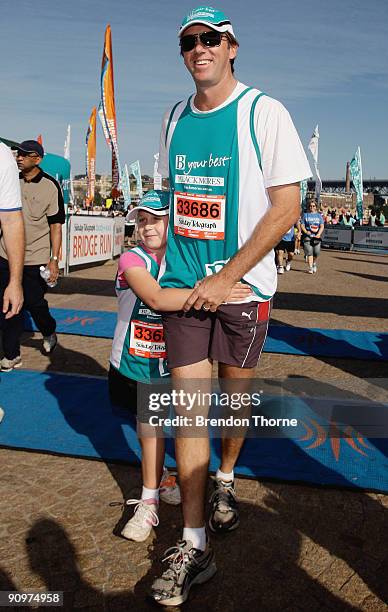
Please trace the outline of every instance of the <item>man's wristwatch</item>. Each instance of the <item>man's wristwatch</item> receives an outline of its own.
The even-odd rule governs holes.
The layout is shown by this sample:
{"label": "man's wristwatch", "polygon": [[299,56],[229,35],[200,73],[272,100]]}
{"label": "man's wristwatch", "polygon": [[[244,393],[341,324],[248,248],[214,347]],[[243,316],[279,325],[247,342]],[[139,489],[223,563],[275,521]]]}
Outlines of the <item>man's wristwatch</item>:
{"label": "man's wristwatch", "polygon": [[51,256],[50,259],[51,261],[55,261],[57,262],[59,261],[59,257],[55,256]]}

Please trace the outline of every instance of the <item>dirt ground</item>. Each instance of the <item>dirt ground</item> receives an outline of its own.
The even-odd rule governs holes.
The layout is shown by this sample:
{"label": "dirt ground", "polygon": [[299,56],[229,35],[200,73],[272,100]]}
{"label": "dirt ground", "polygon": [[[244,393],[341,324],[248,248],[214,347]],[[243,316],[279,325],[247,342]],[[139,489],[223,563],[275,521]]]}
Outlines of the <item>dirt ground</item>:
{"label": "dirt ground", "polygon": [[[122,521],[120,508],[109,506],[110,501],[138,495],[141,482],[139,469],[130,466],[4,449],[0,449],[1,464],[0,481],[0,590],[59,590],[65,592],[65,610],[146,610],[154,608],[145,597],[164,549],[173,544],[181,529],[180,509],[161,505],[161,525],[145,544],[132,543],[115,536]],[[193,590],[185,609],[219,611],[272,610],[322,612],[328,610],[387,610],[388,559],[386,546],[388,495],[238,478],[237,491],[241,504],[241,527],[224,539],[214,539],[218,572],[209,583]],[[295,326],[387,332],[387,256],[324,250],[319,260],[317,275],[308,275],[302,255],[297,256],[292,270],[280,277],[272,315],[272,322]],[[301,376],[336,387],[356,390],[363,398],[386,389],[388,363],[341,359],[278,355],[263,353],[257,372],[259,378],[268,379]],[[59,335],[59,345],[51,357],[41,355],[40,334],[24,334],[22,351],[23,368],[106,376],[111,340],[67,335]],[[113,289],[116,262],[108,262],[102,265],[75,271],[47,295],[52,307],[116,311]]]}

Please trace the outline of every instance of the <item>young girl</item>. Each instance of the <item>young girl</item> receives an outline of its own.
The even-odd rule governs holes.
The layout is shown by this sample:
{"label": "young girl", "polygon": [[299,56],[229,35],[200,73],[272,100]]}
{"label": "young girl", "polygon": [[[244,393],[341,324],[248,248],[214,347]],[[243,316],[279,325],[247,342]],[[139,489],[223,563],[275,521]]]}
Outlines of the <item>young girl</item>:
{"label": "young girl", "polygon": [[[140,244],[120,257],[116,282],[116,291],[119,307],[118,317],[110,360],[109,389],[112,403],[125,407],[135,414],[137,409],[137,382],[151,382],[169,375],[167,364],[161,316],[154,311],[175,311],[181,309],[191,293],[191,289],[160,288],[157,281],[166,246],[169,214],[169,192],[149,191],[129,216],[136,217]],[[127,523],[122,532],[123,537],[140,542],[146,540],[153,526],[157,526],[159,497],[168,503],[180,503],[179,488],[167,473],[161,486],[165,451],[164,438],[147,436],[139,437],[142,450],[142,468],[143,488],[140,500],[128,500],[126,504],[135,505],[134,516]],[[237,283],[229,296],[229,301],[240,301],[251,293],[249,286]]]}

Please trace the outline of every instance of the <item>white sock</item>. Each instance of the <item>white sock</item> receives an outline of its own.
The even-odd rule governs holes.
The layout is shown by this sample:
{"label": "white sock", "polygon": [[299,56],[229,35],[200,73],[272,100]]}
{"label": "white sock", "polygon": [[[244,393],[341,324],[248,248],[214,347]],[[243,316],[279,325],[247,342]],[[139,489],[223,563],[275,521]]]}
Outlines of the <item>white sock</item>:
{"label": "white sock", "polygon": [[182,540],[191,541],[194,548],[204,551],[206,547],[206,534],[205,527],[199,528],[191,528],[185,527],[183,530]]}
{"label": "white sock", "polygon": [[141,499],[144,500],[155,499],[158,503],[159,501],[159,488],[155,489],[151,489],[144,486],[143,485],[142,490]]}
{"label": "white sock", "polygon": [[222,480],[224,482],[229,482],[234,480],[234,473],[233,469],[230,473],[225,473],[218,469],[216,473],[216,479]]}

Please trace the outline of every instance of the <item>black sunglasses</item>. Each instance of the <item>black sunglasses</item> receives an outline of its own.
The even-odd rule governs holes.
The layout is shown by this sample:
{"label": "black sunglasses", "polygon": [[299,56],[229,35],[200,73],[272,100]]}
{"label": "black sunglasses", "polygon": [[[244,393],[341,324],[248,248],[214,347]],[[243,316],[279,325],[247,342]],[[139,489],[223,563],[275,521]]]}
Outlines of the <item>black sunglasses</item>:
{"label": "black sunglasses", "polygon": [[20,150],[17,150],[17,152],[16,156],[19,157],[31,157],[31,158],[40,156],[35,152],[28,152]]}
{"label": "black sunglasses", "polygon": [[191,51],[196,47],[198,39],[204,47],[213,47],[220,46],[224,34],[213,30],[210,31],[203,32],[196,34],[192,34],[181,37],[180,42],[181,52],[187,52]]}

